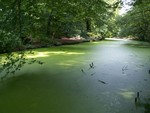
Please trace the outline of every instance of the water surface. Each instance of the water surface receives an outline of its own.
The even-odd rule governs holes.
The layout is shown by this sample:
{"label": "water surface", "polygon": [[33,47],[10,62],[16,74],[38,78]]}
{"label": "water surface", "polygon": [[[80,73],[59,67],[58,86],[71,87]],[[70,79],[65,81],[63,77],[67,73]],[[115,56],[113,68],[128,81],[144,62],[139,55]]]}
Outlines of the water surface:
{"label": "water surface", "polygon": [[[4,81],[0,83],[0,113],[149,113],[150,108],[146,106],[149,101],[150,95],[150,74],[147,72],[150,68],[150,44],[143,42],[132,41],[126,40],[106,40],[104,41],[62,46],[38,49],[34,50],[36,55],[28,55],[28,58],[36,58],[45,62],[44,65],[39,65],[35,64],[31,65],[27,65],[11,79]],[[140,92],[140,99],[137,104],[135,102],[136,92]],[[89,64],[93,64],[91,69]]]}

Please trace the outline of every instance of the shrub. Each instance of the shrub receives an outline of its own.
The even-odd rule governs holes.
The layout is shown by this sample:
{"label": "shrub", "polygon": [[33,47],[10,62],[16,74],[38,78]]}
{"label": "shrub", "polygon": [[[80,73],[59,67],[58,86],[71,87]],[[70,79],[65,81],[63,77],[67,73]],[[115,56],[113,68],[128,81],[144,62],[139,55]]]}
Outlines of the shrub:
{"label": "shrub", "polygon": [[12,52],[13,51],[22,50],[23,48],[23,47],[22,43],[18,36],[13,33],[10,32],[0,31],[0,53]]}

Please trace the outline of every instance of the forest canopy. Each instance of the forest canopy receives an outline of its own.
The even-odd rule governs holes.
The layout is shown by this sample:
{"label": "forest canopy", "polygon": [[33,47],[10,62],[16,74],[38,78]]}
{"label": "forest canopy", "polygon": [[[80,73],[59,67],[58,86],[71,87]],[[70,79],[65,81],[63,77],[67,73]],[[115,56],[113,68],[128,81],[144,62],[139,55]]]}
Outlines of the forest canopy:
{"label": "forest canopy", "polygon": [[0,45],[2,49],[0,49],[0,53],[5,52],[13,51],[9,49],[11,48],[13,49],[16,48],[22,49],[24,47],[21,45],[30,41],[44,43],[49,41],[47,40],[53,40],[59,38],[63,37],[61,36],[70,37],[79,35],[85,38],[88,37],[88,34],[95,34],[100,36],[101,37],[112,36],[113,34],[110,29],[111,29],[109,24],[111,20],[114,16],[114,12],[119,5],[120,1],[115,0],[107,2],[103,0],[10,0],[12,1],[6,0],[0,0],[0,36]]}
{"label": "forest canopy", "polygon": [[[59,44],[58,41],[64,37],[68,39],[72,37],[80,37],[85,40],[93,40],[93,38],[102,39],[106,37],[133,38],[143,40],[150,41],[150,0],[131,0],[126,4],[132,7],[128,12],[123,15],[119,15],[119,11],[123,6],[125,0],[10,0],[0,0],[0,53],[7,53],[6,58],[6,62],[3,63],[3,65],[0,65],[0,70],[6,70],[7,74],[12,73],[14,74],[17,70],[19,70],[27,63],[31,64],[36,62],[43,65],[43,62],[32,59],[29,62],[27,58],[26,60],[25,53],[26,49],[31,49],[39,47],[45,47],[57,44]],[[17,55],[12,52],[19,51]]]}
{"label": "forest canopy", "polygon": [[131,10],[124,15],[117,18],[116,20],[118,24],[118,26],[120,29],[119,36],[124,37],[135,37],[141,40],[145,40],[150,41],[150,1],[148,0],[132,0],[132,2],[128,4],[133,7],[131,9]]}
{"label": "forest canopy", "polygon": [[6,0],[0,0],[0,43],[0,53],[10,52],[13,51],[20,50],[24,49],[24,45],[31,44],[29,45],[36,44],[46,45],[50,43],[53,43],[59,39],[63,37],[73,37],[80,36],[84,38],[95,37],[99,37],[103,38],[108,37],[135,37],[141,40],[150,40],[149,36],[150,29],[149,25],[150,25],[150,0],[132,0],[127,4],[133,7],[131,10],[125,14],[120,16],[119,11],[122,6],[123,2],[122,0],[10,0],[12,1]]}
{"label": "forest canopy", "polygon": [[[110,26],[114,25],[111,20],[114,18],[115,12],[121,1],[116,0],[110,1],[106,0],[10,0],[0,0],[0,40],[0,53],[7,53],[5,61],[0,66],[0,72],[4,70],[7,74],[1,78],[4,79],[8,73],[16,74],[14,73],[19,70],[26,64],[31,64],[35,63],[42,64],[44,63],[35,59],[30,59],[30,60],[26,58],[26,49],[30,49],[40,47],[45,47],[53,45],[60,39],[63,37],[69,38],[72,37],[80,37],[88,40],[92,37],[98,37],[102,38],[107,37],[113,37],[114,32]],[[20,51],[15,54],[14,51]],[[28,53],[32,55],[32,51]],[[2,62],[1,58],[0,62]]]}

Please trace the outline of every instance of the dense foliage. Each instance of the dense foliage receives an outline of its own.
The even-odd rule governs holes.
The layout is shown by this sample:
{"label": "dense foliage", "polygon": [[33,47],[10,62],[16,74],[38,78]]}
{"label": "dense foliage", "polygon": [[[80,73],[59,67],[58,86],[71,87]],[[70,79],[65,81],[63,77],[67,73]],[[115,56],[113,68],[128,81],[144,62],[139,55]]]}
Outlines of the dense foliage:
{"label": "dense foliage", "polygon": [[131,10],[125,15],[123,17],[119,17],[118,20],[118,22],[121,24],[119,25],[121,29],[120,34],[120,36],[125,37],[129,36],[131,37],[135,37],[141,40],[149,40],[150,42],[150,9],[149,11],[150,7],[150,1],[148,0],[135,0],[129,5],[132,5],[133,6]]}
{"label": "dense foliage", "polygon": [[[120,2],[119,0],[115,0],[111,1],[106,0],[10,0],[12,1],[6,0],[0,0],[0,39],[0,53],[8,53],[5,61],[1,67],[8,73],[14,73],[18,70],[27,62],[23,51],[27,48],[32,48],[32,46],[39,47],[47,46],[52,43],[57,39],[64,37],[68,37],[81,36],[85,38],[97,36],[101,37],[110,36],[108,32],[112,32],[109,29],[108,23],[110,23],[110,18],[114,16],[113,13],[118,6]],[[20,50],[23,52],[18,52],[17,56],[11,52]],[[42,63],[39,60],[38,63]],[[35,61],[34,59],[30,62]]]}
{"label": "dense foliage", "polygon": [[[7,52],[10,50],[7,50],[8,45],[12,47],[15,51],[16,48],[20,49],[24,48],[21,45],[21,44],[41,42],[41,41],[48,42],[49,39],[59,38],[63,36],[71,37],[72,36],[80,35],[86,37],[89,32],[91,33],[102,35],[107,30],[104,30],[104,26],[108,25],[107,24],[107,20],[113,15],[114,8],[115,9],[119,3],[117,1],[110,4],[102,0],[77,0],[79,1],[73,0],[14,0],[10,1],[6,0],[0,0],[0,18],[1,16],[0,22],[1,26],[0,27],[0,45],[3,50],[0,50],[0,52]],[[14,42],[13,45],[9,44],[12,40],[13,39],[16,44]]]}

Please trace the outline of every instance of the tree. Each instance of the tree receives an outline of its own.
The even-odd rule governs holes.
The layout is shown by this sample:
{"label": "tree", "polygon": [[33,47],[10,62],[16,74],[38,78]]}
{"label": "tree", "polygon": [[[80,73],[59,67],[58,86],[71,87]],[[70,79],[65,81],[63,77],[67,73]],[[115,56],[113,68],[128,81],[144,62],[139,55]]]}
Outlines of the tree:
{"label": "tree", "polygon": [[121,36],[131,36],[139,38],[141,40],[150,40],[150,12],[150,1],[148,0],[135,0],[132,5],[133,5],[133,6],[132,10],[127,13],[127,14],[120,19],[122,21],[120,25],[121,27],[120,37]]}
{"label": "tree", "polygon": [[[7,73],[3,76],[1,76],[1,79],[4,79],[9,74],[15,74],[15,72],[21,69],[24,65],[24,64],[29,63],[31,64],[35,62],[40,63],[42,63],[41,62],[34,59],[28,60],[27,59],[25,56],[25,51],[22,51],[15,54],[13,51],[22,50],[24,50],[22,37],[29,35],[32,35],[34,30],[31,26],[33,26],[32,25],[27,23],[30,21],[33,21],[33,25],[36,23],[37,23],[38,17],[36,16],[34,16],[40,12],[34,13],[35,8],[37,8],[34,6],[38,5],[34,0],[30,1],[30,2],[26,0],[25,1],[19,0],[9,1],[1,0],[0,3],[1,4],[0,15],[2,17],[0,20],[0,25],[1,23],[0,30],[0,53],[7,53],[5,59],[3,63],[1,58],[0,62],[4,64],[0,65],[0,72],[3,71],[4,71]],[[36,33],[37,35],[37,32]]]}
{"label": "tree", "polygon": [[[21,50],[26,50],[26,45],[30,43],[32,45],[35,40],[41,40],[38,42],[46,41],[46,43],[49,43],[49,39],[53,40],[57,38],[61,38],[62,36],[73,37],[71,36],[81,35],[86,37],[87,33],[99,34],[104,35],[108,29],[104,28],[106,27],[110,17],[112,16],[114,10],[119,2],[119,1],[115,2],[114,4],[110,4],[103,0],[10,0],[12,1],[6,0],[0,0],[0,37],[0,53],[7,53],[7,62],[4,63],[3,68],[7,70],[8,73],[13,73],[18,70],[18,65],[20,68],[27,62],[26,60],[24,52],[18,53],[18,58],[11,52]],[[14,69],[11,72],[10,69]],[[18,64],[16,67],[16,63]]]}

